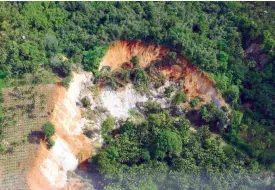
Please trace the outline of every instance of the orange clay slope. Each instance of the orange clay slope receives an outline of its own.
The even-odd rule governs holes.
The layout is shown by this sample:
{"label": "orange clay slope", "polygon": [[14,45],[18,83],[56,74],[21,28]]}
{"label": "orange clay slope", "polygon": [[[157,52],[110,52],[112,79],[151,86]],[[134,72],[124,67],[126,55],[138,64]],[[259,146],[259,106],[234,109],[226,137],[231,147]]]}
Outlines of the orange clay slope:
{"label": "orange clay slope", "polygon": [[[216,89],[214,83],[208,78],[207,74],[201,71],[194,66],[184,57],[180,55],[177,55],[178,60],[180,61],[180,65],[174,65],[170,67],[164,67],[160,68],[161,72],[165,78],[170,80],[172,79],[176,80],[184,78],[181,84],[184,88],[185,93],[190,96],[199,96],[203,98],[206,103],[212,101],[219,107],[226,105],[225,101],[223,99]],[[143,69],[153,61],[163,58],[169,52],[169,48],[153,45],[148,45],[138,41],[118,41],[107,50],[107,52],[103,58],[100,66],[110,66],[112,70],[120,68],[124,63],[130,63],[132,56],[139,56],[139,64]]]}

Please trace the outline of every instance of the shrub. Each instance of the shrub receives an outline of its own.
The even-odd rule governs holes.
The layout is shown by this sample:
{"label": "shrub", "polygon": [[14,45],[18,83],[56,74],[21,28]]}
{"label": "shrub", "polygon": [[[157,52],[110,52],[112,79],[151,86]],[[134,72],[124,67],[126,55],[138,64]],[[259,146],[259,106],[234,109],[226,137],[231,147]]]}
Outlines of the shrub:
{"label": "shrub", "polygon": [[153,113],[160,113],[162,109],[161,106],[161,104],[155,101],[148,101],[144,103],[144,111],[146,114]]}
{"label": "shrub", "polygon": [[53,138],[49,138],[48,140],[50,148],[54,146],[55,142],[51,139]]}
{"label": "shrub", "polygon": [[62,85],[66,88],[68,88],[70,84],[72,78],[71,75],[68,76],[62,79]]}
{"label": "shrub", "polygon": [[197,97],[195,97],[191,99],[190,102],[191,107],[194,108],[198,106],[200,102],[200,99]]}
{"label": "shrub", "polygon": [[120,72],[120,76],[119,74],[121,80],[122,80],[127,83],[130,82],[130,70],[126,69],[122,69]]}
{"label": "shrub", "polygon": [[0,154],[2,154],[6,153],[7,149],[3,144],[0,144]]}
{"label": "shrub", "polygon": [[173,86],[170,86],[166,87],[164,92],[165,96],[169,98],[170,97],[172,92],[174,92],[175,88]]}
{"label": "shrub", "polygon": [[132,63],[134,67],[138,67],[139,65],[139,60],[138,56],[133,56],[131,60]]}
{"label": "shrub", "polygon": [[186,96],[184,92],[182,91],[178,91],[172,98],[172,104],[176,105],[177,104],[184,103],[185,102],[187,97]]}
{"label": "shrub", "polygon": [[85,108],[92,106],[91,105],[90,99],[86,96],[85,97],[81,99],[81,102]]}
{"label": "shrub", "polygon": [[107,143],[110,139],[108,135],[108,134],[114,127],[114,118],[110,116],[108,116],[106,120],[103,122],[102,127],[102,135],[106,142],[107,140]]}
{"label": "shrub", "polygon": [[178,64],[177,55],[177,53],[175,52],[170,52],[164,57],[163,61],[165,66],[166,65],[169,65],[170,66],[174,64]]}

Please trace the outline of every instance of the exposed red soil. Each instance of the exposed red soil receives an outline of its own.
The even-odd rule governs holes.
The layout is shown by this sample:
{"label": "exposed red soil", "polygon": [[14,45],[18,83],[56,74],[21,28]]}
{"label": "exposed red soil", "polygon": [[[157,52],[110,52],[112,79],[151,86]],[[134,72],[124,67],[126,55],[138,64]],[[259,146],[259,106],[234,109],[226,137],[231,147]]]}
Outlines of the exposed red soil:
{"label": "exposed red soil", "polygon": [[[59,96],[56,102],[55,108],[49,119],[56,127],[55,126],[56,134],[61,138],[67,142],[70,148],[75,155],[81,154],[82,158],[80,161],[83,161],[87,159],[91,156],[91,142],[84,134],[76,135],[72,135],[68,134],[66,130],[62,127],[64,122],[70,115],[67,114],[68,110],[65,109],[67,108],[63,105],[63,101],[66,91],[66,89],[60,85],[59,90]],[[77,109],[77,119],[81,119],[81,113],[79,109]],[[76,123],[71,123],[71,128],[75,127]]]}
{"label": "exposed red soil", "polygon": [[[184,57],[180,55],[177,55],[177,59],[181,62],[177,65],[161,67],[160,70],[163,75],[167,79],[181,81],[178,79],[184,79],[182,84],[184,88],[185,93],[191,96],[200,96],[207,102],[212,101],[210,100],[218,99],[220,105],[226,105],[222,97],[217,91],[213,82],[208,78],[207,74],[201,71],[191,64],[189,60]],[[112,70],[117,69],[129,64],[132,57],[135,56],[139,56],[139,63],[142,68],[144,68],[152,62],[156,60],[161,59],[169,52],[169,48],[153,45],[148,45],[144,43],[137,41],[118,41],[113,45],[109,48],[106,54],[102,59],[101,66],[110,66]]]}

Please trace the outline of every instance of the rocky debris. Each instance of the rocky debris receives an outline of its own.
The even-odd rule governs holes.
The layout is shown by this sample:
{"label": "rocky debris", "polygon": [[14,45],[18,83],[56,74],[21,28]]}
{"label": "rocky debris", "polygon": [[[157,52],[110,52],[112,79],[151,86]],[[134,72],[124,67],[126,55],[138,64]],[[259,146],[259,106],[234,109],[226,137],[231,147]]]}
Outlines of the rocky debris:
{"label": "rocky debris", "polygon": [[58,137],[55,141],[55,144],[51,150],[48,156],[43,162],[40,167],[41,170],[45,177],[49,180],[50,184],[56,187],[63,187],[66,185],[67,179],[67,173],[68,171],[72,171],[76,169],[78,164],[78,161],[74,155],[65,141]]}
{"label": "rocky debris", "polygon": [[142,95],[136,91],[135,91],[131,85],[127,85],[122,91],[115,91],[111,89],[107,88],[105,88],[101,91],[100,96],[103,105],[110,113],[113,117],[121,119],[129,117],[129,110],[135,108],[137,102],[145,102],[149,99],[145,96],[147,95]]}

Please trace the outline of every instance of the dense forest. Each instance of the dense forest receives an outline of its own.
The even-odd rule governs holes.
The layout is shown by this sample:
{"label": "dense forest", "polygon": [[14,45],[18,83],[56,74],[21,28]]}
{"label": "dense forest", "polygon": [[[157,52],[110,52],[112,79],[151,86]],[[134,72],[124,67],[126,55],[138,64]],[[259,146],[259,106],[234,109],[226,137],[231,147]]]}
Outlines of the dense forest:
{"label": "dense forest", "polygon": [[[52,72],[63,78],[62,82],[66,86],[70,80],[71,71],[78,66],[99,76],[98,66],[109,45],[118,40],[139,40],[147,43],[165,46],[186,57],[196,66],[207,73],[215,83],[232,110],[230,123],[226,130],[219,131],[221,137],[229,146],[222,146],[220,140],[208,131],[217,131],[215,123],[220,120],[219,111],[211,105],[205,105],[201,113],[209,126],[202,126],[196,135],[189,131],[190,123],[186,118],[174,118],[163,110],[149,110],[145,119],[139,124],[128,122],[122,124],[118,139],[106,131],[105,138],[108,148],[96,157],[101,173],[109,179],[109,188],[120,188],[132,189],[137,180],[137,188],[148,189],[179,189],[188,189],[197,183],[196,189],[209,188],[207,189],[263,188],[259,176],[255,176],[259,168],[274,172],[275,168],[275,61],[275,4],[271,2],[85,2],[1,2],[0,7],[0,90],[12,80],[40,83],[53,77]],[[105,124],[109,130],[112,123],[112,117]]]}

